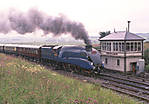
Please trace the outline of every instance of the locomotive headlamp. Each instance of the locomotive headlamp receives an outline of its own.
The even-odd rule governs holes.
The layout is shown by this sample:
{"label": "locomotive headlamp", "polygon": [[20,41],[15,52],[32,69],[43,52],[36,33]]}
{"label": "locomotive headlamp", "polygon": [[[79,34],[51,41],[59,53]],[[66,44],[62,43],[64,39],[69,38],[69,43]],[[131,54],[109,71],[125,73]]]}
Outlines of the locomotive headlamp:
{"label": "locomotive headlamp", "polygon": [[93,62],[91,62],[91,65],[93,65]]}

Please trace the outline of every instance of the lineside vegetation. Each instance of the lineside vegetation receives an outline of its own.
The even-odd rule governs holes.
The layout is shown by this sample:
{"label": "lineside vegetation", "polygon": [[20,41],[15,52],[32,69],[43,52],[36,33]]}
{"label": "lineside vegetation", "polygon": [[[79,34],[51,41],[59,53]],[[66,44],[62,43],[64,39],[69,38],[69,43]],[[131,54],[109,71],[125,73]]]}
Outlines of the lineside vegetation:
{"label": "lineside vegetation", "polygon": [[32,63],[20,58],[15,58],[15,57],[2,54],[0,54],[0,104],[140,104],[140,103],[131,98],[128,97],[123,95],[119,95],[112,91],[100,87],[100,85],[96,85],[81,81],[66,77],[50,70],[48,70],[42,66],[38,65],[39,64]]}

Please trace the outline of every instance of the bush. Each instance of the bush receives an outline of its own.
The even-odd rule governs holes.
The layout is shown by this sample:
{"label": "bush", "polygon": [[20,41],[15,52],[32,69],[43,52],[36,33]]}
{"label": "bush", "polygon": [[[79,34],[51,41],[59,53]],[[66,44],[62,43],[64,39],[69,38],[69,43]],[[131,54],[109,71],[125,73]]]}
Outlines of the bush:
{"label": "bush", "polygon": [[149,48],[145,50],[144,53],[144,57],[146,65],[148,65],[149,63]]}
{"label": "bush", "polygon": [[149,72],[149,64],[145,66],[145,71],[148,72]]}

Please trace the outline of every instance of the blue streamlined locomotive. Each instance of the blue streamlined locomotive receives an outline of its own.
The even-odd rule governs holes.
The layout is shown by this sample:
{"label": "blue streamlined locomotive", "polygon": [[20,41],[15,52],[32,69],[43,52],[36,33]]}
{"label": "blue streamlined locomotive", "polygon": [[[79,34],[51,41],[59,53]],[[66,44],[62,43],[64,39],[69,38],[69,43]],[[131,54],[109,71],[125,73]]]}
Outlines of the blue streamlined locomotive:
{"label": "blue streamlined locomotive", "polygon": [[9,54],[14,54],[18,56],[22,56],[27,58],[37,60],[42,62],[47,63],[54,66],[59,69],[63,69],[65,70],[67,69],[71,71],[81,72],[85,72],[89,73],[94,72],[98,73],[100,72],[100,68],[102,65],[102,63],[100,57],[100,53],[90,45],[86,46],[87,47],[81,46],[71,46],[67,45],[61,46],[53,45],[45,46],[47,45],[42,46],[24,45],[5,44],[4,44],[0,44],[0,52],[6,53]]}

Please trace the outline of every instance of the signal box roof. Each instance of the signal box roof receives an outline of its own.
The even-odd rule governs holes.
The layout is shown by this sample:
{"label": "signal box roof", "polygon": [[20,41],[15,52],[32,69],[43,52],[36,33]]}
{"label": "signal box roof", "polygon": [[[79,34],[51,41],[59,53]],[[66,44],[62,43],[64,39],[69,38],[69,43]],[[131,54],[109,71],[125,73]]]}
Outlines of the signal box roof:
{"label": "signal box roof", "polygon": [[124,31],[117,31],[119,32],[114,32],[100,39],[100,41],[106,41],[104,40],[109,41],[107,40],[111,41],[112,39],[112,41],[119,40],[145,40],[145,39],[133,33],[128,32]]}

